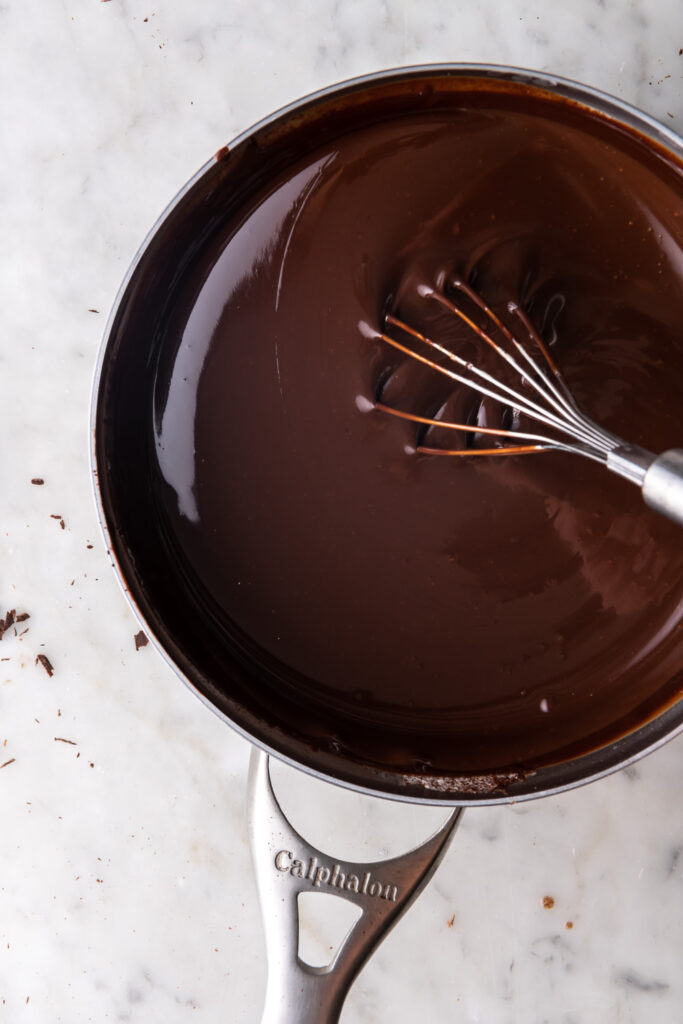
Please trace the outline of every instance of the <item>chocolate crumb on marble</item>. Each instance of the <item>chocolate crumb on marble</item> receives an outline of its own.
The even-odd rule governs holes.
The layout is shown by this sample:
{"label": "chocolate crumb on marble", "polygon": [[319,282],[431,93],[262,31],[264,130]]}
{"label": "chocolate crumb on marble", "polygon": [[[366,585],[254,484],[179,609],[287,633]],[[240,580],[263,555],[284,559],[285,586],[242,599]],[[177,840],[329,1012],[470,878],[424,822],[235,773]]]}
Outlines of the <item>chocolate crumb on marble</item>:
{"label": "chocolate crumb on marble", "polygon": [[63,530],[65,529],[65,522],[63,518],[60,514],[51,514],[49,517],[59,521],[60,528]]}
{"label": "chocolate crumb on marble", "polygon": [[11,758],[5,762],[1,765],[0,766],[0,770],[10,765],[16,761],[16,759],[15,758]]}
{"label": "chocolate crumb on marble", "polygon": [[62,742],[67,744],[76,746],[77,744],[76,742],[69,739],[64,738],[60,737],[54,737],[54,741],[57,742]]}
{"label": "chocolate crumb on marble", "polygon": [[49,676],[52,677],[54,673],[54,668],[47,656],[43,654],[37,654],[35,661],[36,664],[41,664]]}
{"label": "chocolate crumb on marble", "polygon": [[30,481],[32,485],[40,486],[44,485],[44,479],[39,477],[36,477],[31,479],[31,481]]}
{"label": "chocolate crumb on marble", "polygon": [[144,631],[140,630],[134,637],[135,647],[136,651],[148,645],[149,641]]}
{"label": "chocolate crumb on marble", "polygon": [[555,901],[553,897],[549,896],[544,896],[542,901],[544,909],[551,909],[555,906]]}
{"label": "chocolate crumb on marble", "polygon": [[7,611],[4,618],[0,618],[0,641],[6,631],[7,632],[14,624],[16,620],[16,611],[13,609]]}

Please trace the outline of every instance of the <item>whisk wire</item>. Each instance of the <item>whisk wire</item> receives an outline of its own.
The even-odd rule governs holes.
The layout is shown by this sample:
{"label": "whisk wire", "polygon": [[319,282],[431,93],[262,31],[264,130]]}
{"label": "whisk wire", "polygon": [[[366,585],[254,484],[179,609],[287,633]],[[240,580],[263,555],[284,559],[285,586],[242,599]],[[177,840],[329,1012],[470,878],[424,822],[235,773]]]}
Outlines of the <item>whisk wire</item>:
{"label": "whisk wire", "polygon": [[501,389],[505,394],[500,393],[441,365],[421,355],[385,333],[381,334],[382,339],[393,347],[405,353],[418,361],[485,396],[507,405],[513,400],[516,407],[550,425],[554,425],[541,408],[492,376],[416,330],[398,318],[388,314],[386,322],[399,328],[426,345],[440,352],[456,363],[482,379]]}
{"label": "whisk wire", "polygon": [[[530,376],[524,367],[520,365],[514,357],[494,341],[487,331],[477,324],[461,309],[441,293],[426,286],[421,286],[420,293],[433,298],[463,321],[518,373],[561,417],[553,423],[556,427],[589,443],[594,443],[607,452],[609,448],[603,437],[582,414],[577,415],[575,402],[569,404],[527,350],[514,336],[500,318],[472,288],[457,278],[450,282],[451,286],[462,292],[472,301],[524,358],[542,383]],[[562,379],[543,341],[528,320],[525,321],[530,334],[556,378]],[[568,417],[574,425],[575,430],[568,430],[562,416]],[[527,398],[528,404],[538,411],[538,406]],[[524,397],[514,392],[518,399]]]}
{"label": "whisk wire", "polygon": [[[442,344],[426,336],[393,314],[385,316],[385,325],[398,328],[413,340],[413,348],[362,320],[358,323],[363,337],[383,340],[412,359],[489,398],[515,410],[571,439],[534,433],[529,431],[485,426],[477,422],[455,423],[436,418],[447,408],[445,403],[432,418],[390,407],[377,398],[373,406],[379,410],[417,424],[463,432],[471,437],[495,437],[507,442],[490,447],[468,445],[455,449],[417,445],[406,450],[441,456],[500,456],[555,451],[576,453],[599,463],[615,474],[639,486],[646,504],[683,526],[683,448],[668,450],[657,456],[639,445],[625,442],[586,416],[574,398],[544,341],[523,310],[514,301],[507,304],[508,313],[517,317],[529,336],[532,351],[518,339],[508,326],[469,285],[459,280],[449,282],[451,289],[461,292],[481,313],[486,329],[444,293],[444,274],[433,288],[424,283],[417,289],[422,298],[433,298],[462,321],[518,374],[522,385],[532,389],[534,397],[513,388]],[[415,350],[415,342],[446,358],[466,373],[459,372]],[[495,338],[503,338],[513,351],[509,352]]]}
{"label": "whisk wire", "polygon": [[523,324],[533,342],[542,354],[554,378],[556,385],[536,363],[525,347],[515,340],[515,344],[524,357],[543,378],[571,420],[591,434],[597,444],[602,446],[607,436],[614,442],[610,447],[614,447],[618,442],[617,438],[612,439],[607,432],[593,424],[580,409],[565,381],[555,364],[546,345],[524,311],[515,302],[509,302],[508,307],[509,312],[517,316]]}
{"label": "whisk wire", "polygon": [[525,453],[553,450],[573,451],[604,463],[620,442],[584,415],[573,398],[547,347],[522,309],[515,303],[508,303],[508,311],[519,318],[543,361],[539,363],[492,308],[465,282],[454,278],[449,285],[464,295],[522,358],[522,363],[494,339],[491,329],[486,329],[442,291],[425,284],[417,287],[421,297],[433,299],[458,318],[493,350],[534,392],[535,398],[522,393],[423,333],[393,314],[386,314],[385,324],[398,329],[467,372],[467,376],[429,358],[383,331],[379,335],[386,343],[417,361],[461,384],[508,407],[512,404],[519,412],[570,437],[573,442],[528,432],[441,421],[397,410],[380,402],[375,403],[377,408],[413,422],[437,426],[452,430],[534,442],[526,445],[503,445],[492,449],[470,448],[453,450],[418,447],[419,451],[434,454],[480,455]]}

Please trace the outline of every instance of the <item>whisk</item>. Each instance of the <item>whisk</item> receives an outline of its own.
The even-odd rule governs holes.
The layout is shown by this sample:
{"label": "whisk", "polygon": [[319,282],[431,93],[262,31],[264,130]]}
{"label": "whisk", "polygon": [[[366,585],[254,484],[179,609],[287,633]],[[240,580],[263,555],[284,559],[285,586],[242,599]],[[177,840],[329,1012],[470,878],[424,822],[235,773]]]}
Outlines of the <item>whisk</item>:
{"label": "whisk", "polygon": [[[435,448],[419,445],[416,451],[432,455],[464,457],[508,456],[553,451],[571,452],[601,463],[609,470],[639,486],[646,504],[683,526],[683,449],[672,449],[658,456],[639,446],[627,443],[595,423],[579,407],[539,333],[517,303],[508,302],[508,315],[519,324],[519,332],[514,332],[469,284],[459,279],[448,280],[448,294],[441,279],[435,288],[425,284],[418,286],[419,297],[435,302],[459,319],[506,364],[525,389],[512,388],[501,379],[424,334],[392,313],[386,315],[383,331],[378,332],[365,323],[359,325],[367,337],[378,338],[418,362],[534,421],[557,434],[477,425],[433,419],[389,406],[378,400],[374,407],[386,413],[424,426],[482,435],[498,442],[491,447]],[[476,322],[462,306],[466,305],[481,322]],[[520,340],[519,333],[528,338],[526,344]],[[453,301],[456,295],[462,298],[461,302]]]}

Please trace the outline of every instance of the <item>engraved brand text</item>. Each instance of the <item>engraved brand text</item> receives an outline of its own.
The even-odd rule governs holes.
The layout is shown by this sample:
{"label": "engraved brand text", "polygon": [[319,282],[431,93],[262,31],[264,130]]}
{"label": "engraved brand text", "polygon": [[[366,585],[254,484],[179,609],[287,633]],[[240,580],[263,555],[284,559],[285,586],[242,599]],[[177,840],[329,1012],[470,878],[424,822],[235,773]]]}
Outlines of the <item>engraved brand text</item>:
{"label": "engraved brand text", "polygon": [[307,862],[296,858],[292,852],[287,850],[279,850],[274,859],[275,868],[280,872],[290,874],[294,877],[309,880],[313,887],[329,886],[351,892],[396,902],[398,898],[398,887],[390,883],[384,884],[373,878],[371,872],[367,871],[360,875],[343,871],[338,863],[327,865],[320,863],[314,855]]}

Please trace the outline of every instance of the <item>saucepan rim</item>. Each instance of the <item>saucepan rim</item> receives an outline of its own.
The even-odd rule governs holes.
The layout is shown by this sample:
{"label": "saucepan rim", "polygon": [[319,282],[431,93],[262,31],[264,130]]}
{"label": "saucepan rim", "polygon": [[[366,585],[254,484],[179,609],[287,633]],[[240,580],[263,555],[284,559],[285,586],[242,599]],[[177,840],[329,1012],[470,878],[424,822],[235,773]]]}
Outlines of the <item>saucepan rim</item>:
{"label": "saucepan rim", "polygon": [[[328,773],[279,751],[276,744],[255,735],[224,712],[186,674],[157,635],[130,590],[115,549],[99,478],[106,468],[98,466],[97,425],[103,375],[117,315],[140,264],[161,227],[193,188],[215,165],[217,157],[212,157],[191,177],[161,213],[145,237],[126,272],[107,319],[95,366],[90,407],[90,469],[95,503],[108,554],[118,580],[131,609],[166,662],[201,701],[242,736],[275,757],[318,778],[365,794],[410,803],[445,806],[469,806],[502,804],[558,794],[606,776],[639,760],[683,731],[683,701],[679,701],[623,737],[582,756],[537,769],[519,784],[514,784],[507,790],[484,793],[458,792],[449,787],[448,779],[427,779],[421,784],[411,775],[409,792],[401,788],[400,778],[409,779],[397,772],[393,784],[378,772],[376,786],[349,775]],[[383,70],[341,81],[307,95],[276,110],[233,138],[228,148],[233,151],[257,133],[312,104],[368,85],[426,75],[468,76],[512,81],[558,94],[635,129],[683,161],[683,139],[669,127],[630,104],[603,91],[559,75],[506,65],[474,63],[430,63]]]}

